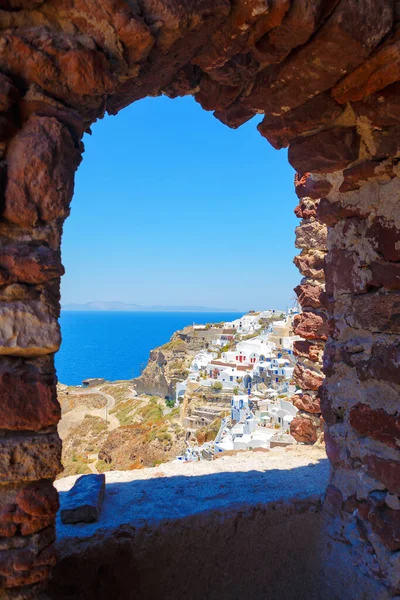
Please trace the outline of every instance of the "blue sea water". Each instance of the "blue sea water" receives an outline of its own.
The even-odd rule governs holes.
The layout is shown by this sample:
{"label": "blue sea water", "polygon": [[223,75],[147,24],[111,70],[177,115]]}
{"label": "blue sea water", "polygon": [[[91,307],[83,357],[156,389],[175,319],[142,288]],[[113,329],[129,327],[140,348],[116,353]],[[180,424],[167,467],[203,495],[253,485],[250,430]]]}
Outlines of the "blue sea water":
{"label": "blue sea water", "polygon": [[83,379],[90,377],[102,377],[108,380],[130,379],[139,375],[148,360],[150,350],[169,341],[173,333],[187,325],[198,323],[229,321],[238,318],[243,313],[139,312],[84,312],[66,311],[61,313],[62,346],[56,357],[56,366],[59,382],[69,385],[80,385]]}

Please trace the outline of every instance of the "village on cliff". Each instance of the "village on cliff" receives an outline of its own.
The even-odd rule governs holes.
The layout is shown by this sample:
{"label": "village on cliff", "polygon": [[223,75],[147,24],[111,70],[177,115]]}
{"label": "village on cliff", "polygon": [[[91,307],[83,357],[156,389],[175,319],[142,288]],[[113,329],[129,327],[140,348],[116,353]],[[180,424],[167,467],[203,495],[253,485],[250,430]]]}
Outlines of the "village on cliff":
{"label": "village on cliff", "polygon": [[[185,379],[176,383],[175,404],[181,406],[181,422],[187,432],[188,446],[185,453],[175,460],[186,461],[207,459],[220,453],[259,448],[265,449],[297,443],[290,433],[291,424],[297,413],[296,400],[303,392],[292,382],[296,360],[293,351],[293,343],[301,338],[293,332],[293,319],[300,310],[296,307],[283,312],[274,309],[257,312],[252,311],[233,321],[216,324],[194,325],[189,332],[183,333],[203,340],[206,347],[194,356]],[[189,440],[195,439],[196,432],[214,421],[223,414],[218,432],[214,440],[192,445]]]}

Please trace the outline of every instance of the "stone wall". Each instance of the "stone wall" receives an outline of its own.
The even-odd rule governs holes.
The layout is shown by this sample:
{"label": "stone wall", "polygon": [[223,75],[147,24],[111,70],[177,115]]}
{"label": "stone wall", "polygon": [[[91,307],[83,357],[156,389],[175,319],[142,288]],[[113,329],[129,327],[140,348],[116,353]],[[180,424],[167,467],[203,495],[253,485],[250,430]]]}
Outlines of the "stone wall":
{"label": "stone wall", "polygon": [[317,219],[318,200],[305,195],[309,172],[300,177],[296,176],[296,191],[301,201],[295,210],[295,215],[303,221],[296,229],[296,247],[301,249],[300,255],[296,256],[294,261],[303,277],[301,284],[296,287],[295,291],[303,312],[294,318],[294,332],[305,339],[294,342],[294,350],[297,360],[293,376],[295,382],[301,389],[303,393],[292,396],[292,401],[299,411],[291,424],[291,433],[297,441],[311,444],[322,440],[323,423],[319,395],[319,390],[323,381],[322,364],[322,357],[328,334],[327,304],[326,299],[324,265],[327,248],[327,227]]}
{"label": "stone wall", "polygon": [[[0,316],[0,387],[2,391],[0,454],[0,586],[8,596],[29,597],[45,581],[54,559],[51,548],[57,499],[50,484],[60,469],[60,445],[56,429],[60,409],[56,400],[53,355],[61,342],[58,325],[61,231],[73,192],[74,175],[82,153],[81,135],[106,111],[113,114],[137,99],[164,93],[170,97],[189,94],[226,125],[236,128],[257,114],[265,114],[258,130],[277,148],[289,146],[289,160],[296,171],[302,223],[297,233],[297,244],[302,250],[296,261],[305,278],[297,290],[304,312],[296,324],[306,341],[295,346],[301,361],[295,376],[307,393],[303,395],[298,431],[312,441],[318,434],[320,422],[316,389],[322,380],[317,363],[327,334],[324,365],[325,379],[320,396],[328,455],[333,465],[332,480],[327,493],[326,510],[331,516],[333,539],[361,571],[384,582],[392,593],[400,594],[398,559],[400,475],[398,454],[399,342],[399,114],[400,68],[399,3],[389,0],[141,0],[133,3],[122,0],[2,0],[0,12]],[[326,293],[322,292],[325,234],[316,221],[327,224]]]}

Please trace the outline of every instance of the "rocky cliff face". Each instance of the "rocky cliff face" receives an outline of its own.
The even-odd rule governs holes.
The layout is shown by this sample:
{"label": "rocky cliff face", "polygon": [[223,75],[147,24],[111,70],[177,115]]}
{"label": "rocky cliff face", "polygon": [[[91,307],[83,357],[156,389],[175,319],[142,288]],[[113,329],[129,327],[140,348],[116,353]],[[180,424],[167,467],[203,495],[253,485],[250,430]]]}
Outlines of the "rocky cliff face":
{"label": "rocky cliff face", "polygon": [[195,355],[201,350],[207,347],[207,342],[201,338],[192,336],[193,331],[193,327],[187,327],[183,330],[177,332],[171,337],[171,341],[151,351],[149,360],[147,365],[140,377],[136,378],[134,382],[137,392],[164,397],[174,398],[176,383],[185,379],[187,375],[189,367]]}

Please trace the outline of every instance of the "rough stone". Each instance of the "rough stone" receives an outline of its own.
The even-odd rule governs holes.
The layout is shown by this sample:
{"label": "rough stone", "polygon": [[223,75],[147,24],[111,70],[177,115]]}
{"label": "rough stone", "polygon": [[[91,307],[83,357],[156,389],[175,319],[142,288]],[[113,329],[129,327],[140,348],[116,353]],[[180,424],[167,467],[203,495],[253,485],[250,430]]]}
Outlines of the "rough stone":
{"label": "rough stone", "polygon": [[313,395],[302,393],[304,394],[296,394],[292,397],[292,401],[295,407],[300,411],[304,411],[308,413],[317,414],[321,413],[320,401],[318,396],[311,396]]}
{"label": "rough stone", "polygon": [[329,226],[333,226],[343,219],[353,217],[366,218],[368,217],[368,213],[357,206],[343,206],[340,202],[336,201],[332,202],[326,198],[321,198],[317,208],[317,218],[323,223]]}
{"label": "rough stone", "polygon": [[379,293],[373,292],[359,296],[355,296],[352,300],[351,304],[348,308],[346,315],[346,320],[349,325],[356,328],[362,328],[373,332],[394,333],[400,333],[400,292],[394,292]]}
{"label": "rough stone", "polygon": [[32,116],[24,127],[14,138],[10,144],[7,153],[8,177],[5,199],[4,217],[13,223],[23,226],[31,226],[36,224],[38,220],[49,221],[67,216],[73,192],[74,180],[74,173],[78,163],[77,152],[69,131],[54,118]]}
{"label": "rough stone", "polygon": [[307,444],[312,444],[316,442],[318,438],[319,428],[319,420],[317,424],[310,418],[306,415],[302,413],[301,415],[297,414],[291,422],[290,425],[290,434],[294,437],[296,441]]}
{"label": "rough stone", "polygon": [[317,391],[321,385],[323,381],[323,376],[316,372],[310,369],[308,369],[298,363],[297,363],[294,369],[293,378],[297,385],[303,390],[310,390]]}
{"label": "rough stone", "polygon": [[324,93],[316,96],[301,106],[283,114],[278,116],[267,114],[261,123],[257,127],[262,136],[268,140],[274,148],[279,149],[286,147],[294,140],[303,134],[321,129],[335,120],[343,110],[343,107],[336,103],[328,93]]}
{"label": "rough stone", "polygon": [[398,230],[393,223],[384,220],[380,218],[376,218],[369,227],[366,232],[366,236],[373,244],[379,254],[381,254],[384,259],[390,261],[400,261],[400,247],[398,234]]}
{"label": "rough stone", "polygon": [[299,138],[290,145],[288,155],[290,164],[299,172],[311,171],[315,173],[328,173],[345,168],[358,159],[359,155],[360,137],[354,127],[337,127],[303,138]]}
{"label": "rough stone", "polygon": [[336,101],[343,104],[350,101],[358,101],[362,100],[371,94],[386,87],[400,79],[400,30],[392,38],[392,35],[372,57],[344,78],[332,89],[332,94]]}
{"label": "rough stone", "polygon": [[384,458],[373,454],[369,454],[362,457],[362,460],[366,468],[368,475],[380,482],[393,494],[400,495],[400,462],[388,458]]}
{"label": "rough stone", "polygon": [[295,257],[293,262],[299,270],[302,275],[309,278],[314,279],[324,279],[324,272],[325,252],[318,250],[312,250],[306,253],[303,252],[299,255]]}
{"label": "rough stone", "polygon": [[57,434],[51,433],[52,434],[28,435],[0,438],[0,483],[6,483],[41,480],[40,479],[52,479],[63,470],[60,460],[61,456],[61,443]]}
{"label": "rough stone", "polygon": [[52,314],[51,307],[46,306],[41,300],[32,300],[28,302],[17,301],[13,302],[0,301],[0,354],[19,356],[37,356],[57,352],[61,342],[59,325],[57,321],[57,314]]}
{"label": "rough stone", "polygon": [[358,404],[350,410],[350,424],[360,435],[371,437],[397,450],[400,446],[400,418],[397,414],[390,415],[382,409],[376,410],[365,404]]}
{"label": "rough stone", "polygon": [[295,237],[296,235],[295,246],[298,248],[305,249],[314,248],[322,250],[327,250],[327,231],[326,226],[316,220],[302,222],[295,230]]}
{"label": "rough stone", "polygon": [[394,176],[393,169],[393,165],[390,163],[385,164],[378,160],[370,160],[344,170],[343,173],[343,182],[338,190],[343,193],[357,189],[365,182],[369,180],[387,181]]}
{"label": "rough stone", "polygon": [[61,416],[61,409],[56,397],[55,381],[48,381],[36,369],[27,367],[8,371],[0,372],[0,395],[2,408],[0,412],[0,428],[12,430],[37,430],[57,424]]}
{"label": "rough stone", "polygon": [[66,498],[64,499],[61,511],[61,519],[64,524],[71,523],[98,521],[105,492],[105,474],[99,475],[84,475],[77,480],[74,485],[68,493]]}
{"label": "rough stone", "polygon": [[296,340],[293,344],[294,355],[299,357],[306,358],[314,362],[319,363],[321,362],[323,350],[323,343],[315,343],[314,341],[302,340]]}
{"label": "rough stone", "polygon": [[295,316],[293,323],[295,334],[307,339],[319,339],[326,340],[328,337],[328,325],[325,316],[310,312],[304,312]]}
{"label": "rough stone", "polygon": [[314,285],[305,283],[297,286],[294,290],[298,298],[299,303],[302,307],[319,308],[324,305],[324,301],[323,296],[325,292],[321,285]]}
{"label": "rough stone", "polygon": [[296,173],[295,178],[295,190],[296,194],[300,199],[305,197],[317,200],[329,194],[332,188],[332,184],[328,181],[324,179],[313,179],[312,174],[307,172],[308,173]]}

